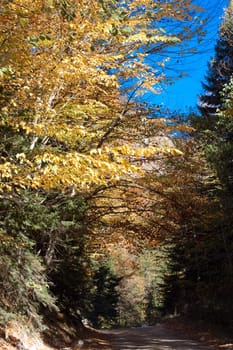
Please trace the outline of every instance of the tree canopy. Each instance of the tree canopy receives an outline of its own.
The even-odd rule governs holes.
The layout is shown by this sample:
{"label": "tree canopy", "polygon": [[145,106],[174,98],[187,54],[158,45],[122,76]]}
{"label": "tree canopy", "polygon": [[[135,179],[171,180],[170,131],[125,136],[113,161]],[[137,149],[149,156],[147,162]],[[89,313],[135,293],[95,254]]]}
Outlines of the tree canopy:
{"label": "tree canopy", "polygon": [[[181,38],[175,33],[165,33],[158,23],[164,19],[181,21],[187,18],[191,6],[189,1],[174,2],[173,6],[165,2],[157,3],[146,1],[143,5],[137,1],[119,3],[114,1],[85,1],[81,2],[71,1],[11,1],[4,3],[1,13],[1,53],[2,57],[1,78],[1,98],[2,102],[1,119],[2,128],[9,129],[14,133],[24,137],[24,145],[15,146],[14,155],[11,159],[3,152],[1,165],[2,191],[13,191],[17,188],[56,188],[62,190],[69,188],[80,190],[87,188],[95,184],[99,185],[114,182],[120,177],[136,171],[136,167],[128,162],[126,155],[132,151],[132,145],[122,145],[122,137],[114,137],[112,130],[133,118],[129,114],[129,101],[122,103],[119,90],[119,84],[121,79],[137,82],[143,89],[153,89],[163,78],[156,67],[148,66],[147,61],[148,54],[155,49],[180,42]],[[151,153],[161,153],[160,149],[151,149]],[[111,136],[111,143],[104,142]],[[141,122],[138,116],[138,129]]]}

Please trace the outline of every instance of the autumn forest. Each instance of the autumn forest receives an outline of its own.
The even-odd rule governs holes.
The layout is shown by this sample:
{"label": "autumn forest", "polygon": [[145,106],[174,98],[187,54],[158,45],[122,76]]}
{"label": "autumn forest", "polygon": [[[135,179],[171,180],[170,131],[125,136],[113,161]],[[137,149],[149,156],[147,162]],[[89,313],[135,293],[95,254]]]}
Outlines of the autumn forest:
{"label": "autumn forest", "polygon": [[39,330],[45,330],[49,319],[63,315],[81,326],[84,320],[94,327],[101,328],[139,326],[145,323],[154,324],[168,314],[187,314],[196,319],[210,320],[232,331],[233,259],[233,157],[233,5],[227,8],[216,40],[215,55],[209,64],[197,110],[182,117],[177,111],[168,116],[149,102],[145,103],[141,97],[149,91],[155,94],[160,93],[160,86],[168,80],[166,69],[170,50],[180,55],[189,51],[192,40],[204,41],[203,9],[190,0],[0,0],[0,247],[0,324],[4,327],[18,319]]}

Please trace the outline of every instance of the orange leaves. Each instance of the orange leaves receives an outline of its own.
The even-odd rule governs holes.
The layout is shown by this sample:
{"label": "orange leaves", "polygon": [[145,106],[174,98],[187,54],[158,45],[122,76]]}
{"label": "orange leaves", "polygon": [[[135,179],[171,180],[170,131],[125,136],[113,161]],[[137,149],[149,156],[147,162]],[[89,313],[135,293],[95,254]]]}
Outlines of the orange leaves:
{"label": "orange leaves", "polygon": [[21,245],[17,242],[16,242],[12,236],[5,234],[7,233],[1,232],[0,233],[0,249],[9,248],[9,247],[12,248],[18,247]]}

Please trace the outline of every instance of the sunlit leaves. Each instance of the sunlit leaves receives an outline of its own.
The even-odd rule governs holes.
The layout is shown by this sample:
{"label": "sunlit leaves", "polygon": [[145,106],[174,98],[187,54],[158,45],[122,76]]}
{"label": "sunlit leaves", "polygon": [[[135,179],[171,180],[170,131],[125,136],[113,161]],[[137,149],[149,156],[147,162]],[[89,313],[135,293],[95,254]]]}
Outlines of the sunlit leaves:
{"label": "sunlit leaves", "polygon": [[[126,80],[136,82],[140,88],[135,89],[135,95],[150,90],[157,94],[157,89],[164,76],[148,64],[147,59],[152,44],[172,45],[180,40],[175,33],[168,33],[160,26],[156,27],[155,23],[165,16],[172,18],[186,18],[185,5],[174,1],[174,7],[168,8],[167,4],[156,4],[152,1],[142,2],[138,0],[120,3],[105,1],[87,1],[65,0],[60,2],[51,0],[47,1],[17,0],[7,3],[1,12],[0,37],[1,42],[2,66],[0,70],[1,86],[1,127],[24,138],[24,150],[9,158],[4,155],[1,162],[2,191],[6,190],[15,191],[18,187],[36,189],[43,188],[47,190],[54,188],[64,190],[71,187],[77,191],[101,185],[111,184],[134,173],[141,174],[140,166],[147,158],[156,161],[156,157],[182,154],[175,148],[158,145],[144,147],[142,138],[147,132],[147,127],[139,114],[127,116],[130,103],[120,98],[119,81]],[[162,122],[157,125],[156,129],[165,129]]]}

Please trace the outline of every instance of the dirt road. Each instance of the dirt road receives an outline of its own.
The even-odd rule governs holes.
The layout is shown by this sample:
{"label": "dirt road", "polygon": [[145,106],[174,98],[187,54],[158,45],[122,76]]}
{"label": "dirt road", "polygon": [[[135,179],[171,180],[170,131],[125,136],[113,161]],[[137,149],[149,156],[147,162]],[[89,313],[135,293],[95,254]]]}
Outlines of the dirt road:
{"label": "dirt road", "polygon": [[110,342],[111,346],[113,350],[210,350],[215,348],[210,346],[206,346],[190,339],[184,334],[180,335],[175,334],[170,330],[161,325],[150,327],[135,328],[120,330],[113,330],[104,332]]}

